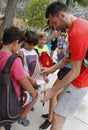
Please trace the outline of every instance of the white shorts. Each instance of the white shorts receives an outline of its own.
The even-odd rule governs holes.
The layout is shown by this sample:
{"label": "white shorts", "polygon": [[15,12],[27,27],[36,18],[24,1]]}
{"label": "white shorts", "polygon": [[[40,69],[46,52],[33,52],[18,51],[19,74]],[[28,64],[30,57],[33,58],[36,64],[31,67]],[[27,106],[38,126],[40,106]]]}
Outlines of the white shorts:
{"label": "white shorts", "polygon": [[68,117],[73,115],[75,112],[82,99],[83,99],[86,93],[87,93],[88,87],[79,89],[75,87],[71,84],[70,84],[64,88],[60,96],[57,104],[54,110],[54,112],[64,117]]}

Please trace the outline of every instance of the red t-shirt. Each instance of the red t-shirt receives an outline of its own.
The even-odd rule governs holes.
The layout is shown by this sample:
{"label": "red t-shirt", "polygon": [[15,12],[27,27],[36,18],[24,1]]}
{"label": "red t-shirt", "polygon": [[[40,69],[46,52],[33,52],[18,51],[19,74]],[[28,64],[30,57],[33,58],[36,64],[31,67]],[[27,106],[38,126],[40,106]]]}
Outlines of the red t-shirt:
{"label": "red t-shirt", "polygon": [[[72,26],[68,33],[69,48],[71,55],[71,60],[74,61],[83,61],[85,57],[88,46],[88,23],[87,21],[80,18],[76,19],[72,24]],[[82,64],[81,71],[81,72],[79,76],[73,81],[72,82],[72,83],[75,87],[80,88],[87,87],[88,85],[88,68],[87,68],[83,65]]]}

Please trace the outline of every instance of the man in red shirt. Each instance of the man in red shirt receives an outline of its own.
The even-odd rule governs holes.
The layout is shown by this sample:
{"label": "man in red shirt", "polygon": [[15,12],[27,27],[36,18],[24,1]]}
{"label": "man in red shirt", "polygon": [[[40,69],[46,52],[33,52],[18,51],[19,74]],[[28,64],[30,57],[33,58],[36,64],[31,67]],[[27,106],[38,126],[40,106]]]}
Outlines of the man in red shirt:
{"label": "man in red shirt", "polygon": [[88,23],[87,21],[80,18],[78,18],[69,13],[67,6],[65,4],[58,2],[53,2],[47,7],[46,12],[46,17],[50,22],[54,29],[59,29],[62,31],[66,31],[67,28],[68,30],[68,37],[69,47],[70,57],[66,57],[61,60],[60,62],[49,68],[42,68],[41,73],[44,74],[49,74],[57,70],[58,69],[60,69],[67,65],[70,62],[72,64],[72,68],[71,69],[66,75],[63,79],[58,82],[58,80],[57,79],[53,87],[49,89],[45,92],[45,95],[41,101],[43,103],[49,99],[53,96],[63,88],[63,90],[60,96],[57,104],[54,110],[52,125],[50,130],[62,130],[64,122],[65,122],[66,118],[72,115],[73,115],[81,101],[85,95],[88,89],[88,71],[87,64],[85,67],[84,61],[86,54],[88,46]]}

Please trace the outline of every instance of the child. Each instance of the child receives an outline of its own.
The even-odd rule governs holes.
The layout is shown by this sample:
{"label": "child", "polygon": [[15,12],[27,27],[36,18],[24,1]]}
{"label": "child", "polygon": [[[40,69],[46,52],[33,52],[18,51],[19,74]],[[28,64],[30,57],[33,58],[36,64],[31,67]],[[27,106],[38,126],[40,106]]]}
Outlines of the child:
{"label": "child", "polygon": [[53,29],[51,24],[50,23],[49,19],[47,23],[48,26],[49,27],[44,30],[46,33],[48,38],[47,39],[46,46],[47,44],[51,57],[53,57],[54,52],[57,46],[57,43],[58,31]]}
{"label": "child", "polygon": [[62,32],[64,33],[61,33],[60,37],[57,43],[57,61],[60,61],[66,54],[66,52],[65,47],[67,43],[66,40],[66,33]]}
{"label": "child", "polygon": [[40,56],[41,54],[41,53],[45,51],[46,52],[50,55],[49,50],[46,44],[47,40],[47,36],[45,32],[41,32],[37,34],[38,36],[38,44],[34,47],[38,50],[39,54]]}
{"label": "child", "polygon": [[[53,111],[57,103],[58,98],[62,91],[61,89],[58,94],[58,91],[57,94],[53,96],[50,100],[49,109],[49,113],[47,114],[43,114],[42,117],[45,118],[47,119],[40,125],[39,129],[43,130],[48,128],[52,123],[53,115]],[[59,85],[60,82],[64,77],[71,69],[72,65],[71,67],[71,64],[69,64],[59,70],[57,74],[57,78],[55,82],[56,83],[57,81]],[[63,51],[59,54],[63,53],[62,54],[61,56],[64,56],[62,57],[59,57],[59,62],[61,59],[62,58],[63,58],[65,55],[65,57],[69,57],[68,46],[68,41],[64,46],[64,47],[63,46],[63,42],[58,43],[61,44],[61,45],[59,45],[60,48],[62,44],[62,46],[64,49],[60,50]],[[55,84],[52,86],[55,87]]]}
{"label": "child", "polygon": [[[47,38],[48,38],[45,32],[41,32],[37,34],[38,36],[38,45],[35,46],[35,50],[36,48],[39,54],[39,57],[41,65],[44,67],[49,67],[53,65],[53,62],[50,56],[50,55],[47,45],[46,46]],[[47,76],[46,79],[47,81]]]}
{"label": "child", "polygon": [[[53,65],[53,61],[51,57],[50,56],[49,50],[46,44],[48,38],[46,33],[45,32],[41,32],[37,34],[38,38],[38,43],[35,47],[36,51],[37,50],[39,54],[39,59],[42,66],[43,67],[49,67]],[[49,81],[47,77],[48,76],[45,76],[45,80],[48,82]]]}
{"label": "child", "polygon": [[37,82],[36,88],[37,87],[36,89],[38,89],[39,86],[45,83],[44,78],[41,74],[40,76],[40,69],[39,56],[35,50],[34,47],[38,42],[38,39],[36,33],[32,31],[27,31],[25,34],[25,43],[24,48],[20,49],[18,54],[22,57],[23,61],[23,63],[24,69],[27,75],[31,77],[31,78]]}
{"label": "child", "polygon": [[[20,30],[18,28],[14,27],[10,27],[10,28],[5,29],[3,36],[3,46],[0,51],[0,74],[2,70],[8,59],[11,55],[16,53],[20,48],[20,47],[22,44],[24,40],[24,36]],[[37,92],[33,87],[31,83],[29,81],[26,74],[25,74],[22,63],[21,59],[18,56],[14,62],[10,71],[10,75],[16,91],[17,96],[19,103],[21,100],[21,93],[20,88],[21,90],[20,86],[31,93],[33,98],[33,101],[37,96]],[[30,107],[33,104],[30,104],[26,106],[22,109],[22,112],[20,120],[18,122],[23,125],[25,126],[29,125],[29,120],[26,119],[26,117]],[[10,129],[11,126],[6,127],[5,125],[5,129],[7,130],[11,130]]]}

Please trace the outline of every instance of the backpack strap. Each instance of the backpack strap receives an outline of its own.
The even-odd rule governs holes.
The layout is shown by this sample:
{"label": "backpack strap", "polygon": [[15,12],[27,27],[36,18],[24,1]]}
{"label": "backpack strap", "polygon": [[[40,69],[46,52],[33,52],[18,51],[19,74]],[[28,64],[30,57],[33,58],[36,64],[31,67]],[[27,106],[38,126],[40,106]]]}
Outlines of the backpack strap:
{"label": "backpack strap", "polygon": [[35,52],[39,55],[38,49],[34,48]]}
{"label": "backpack strap", "polygon": [[2,71],[2,73],[4,73],[8,74],[10,71],[12,65],[14,61],[17,57],[20,57],[16,54],[12,55],[8,58],[8,59]]}

